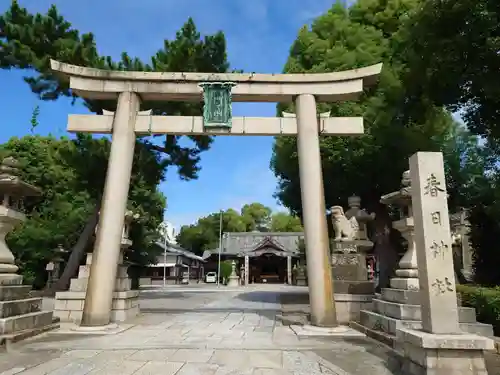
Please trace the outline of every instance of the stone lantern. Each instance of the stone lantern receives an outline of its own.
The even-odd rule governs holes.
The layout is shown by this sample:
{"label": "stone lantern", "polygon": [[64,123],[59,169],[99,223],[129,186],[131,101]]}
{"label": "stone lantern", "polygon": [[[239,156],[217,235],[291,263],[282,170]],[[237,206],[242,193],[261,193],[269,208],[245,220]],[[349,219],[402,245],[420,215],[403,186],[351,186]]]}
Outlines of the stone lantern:
{"label": "stone lantern", "polygon": [[47,283],[46,287],[49,288],[57,282],[59,278],[61,264],[64,260],[64,255],[68,252],[63,246],[59,244],[57,248],[53,250],[55,254],[51,261],[46,265],[46,270],[49,274]]}
{"label": "stone lantern", "polygon": [[22,284],[22,276],[16,274],[18,268],[15,264],[14,256],[8,247],[5,241],[6,235],[10,232],[19,224],[25,220],[25,215],[21,212],[23,208],[23,198],[31,196],[38,196],[41,192],[38,188],[22,181],[19,176],[19,162],[12,157],[8,157],[3,160],[0,166],[0,194],[2,202],[0,206],[0,285],[17,285]]}
{"label": "stone lantern", "polygon": [[398,207],[400,219],[393,222],[393,228],[399,231],[407,243],[407,250],[399,262],[396,272],[396,278],[391,279],[391,287],[399,289],[419,290],[418,267],[416,253],[414,230],[414,226],[410,180],[410,175],[408,170],[403,173],[401,184],[402,186],[400,190],[382,196],[380,202],[386,205],[392,205]]}
{"label": "stone lantern", "polygon": [[354,219],[357,224],[356,232],[354,235],[355,242],[357,251],[361,253],[365,253],[373,247],[373,242],[369,240],[367,230],[367,225],[375,219],[375,213],[368,214],[366,210],[361,209],[361,198],[357,196],[352,196],[348,198],[348,203],[349,209],[346,211],[345,216],[350,221]]}
{"label": "stone lantern", "polygon": [[239,286],[239,278],[236,272],[236,262],[233,260],[231,264],[232,270],[231,268],[231,273],[229,277],[228,284],[226,284],[230,287],[234,287]]}
{"label": "stone lantern", "polygon": [[132,242],[129,237],[130,235],[130,228],[133,221],[139,218],[139,214],[135,214],[130,210],[125,213],[125,216],[123,230],[122,235],[121,248],[124,250],[128,248],[132,245]]}
{"label": "stone lantern", "polygon": [[0,297],[4,307],[0,311],[0,342],[15,341],[21,338],[31,336],[58,327],[58,323],[53,323],[53,313],[49,311],[41,311],[42,298],[30,298],[29,293],[32,287],[22,284],[23,276],[17,274],[18,268],[15,264],[15,259],[5,240],[7,234],[12,231],[15,227],[26,219],[25,215],[21,212],[23,208],[23,198],[42,194],[40,189],[21,180],[19,176],[19,164],[12,156],[3,160],[0,166],[0,194],[1,198],[0,213]]}

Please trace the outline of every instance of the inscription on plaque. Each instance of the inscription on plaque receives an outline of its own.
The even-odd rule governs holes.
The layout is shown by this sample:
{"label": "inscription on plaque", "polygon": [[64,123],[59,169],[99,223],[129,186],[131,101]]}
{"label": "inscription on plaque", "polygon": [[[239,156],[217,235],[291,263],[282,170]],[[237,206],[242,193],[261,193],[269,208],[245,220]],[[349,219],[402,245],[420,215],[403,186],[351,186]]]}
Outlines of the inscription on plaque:
{"label": "inscription on plaque", "polygon": [[204,127],[209,128],[231,128],[232,124],[232,101],[231,88],[236,85],[231,82],[207,82],[199,84],[203,89],[203,96],[204,106],[203,115]]}
{"label": "inscription on plaque", "polygon": [[331,261],[333,277],[336,280],[352,281],[363,280],[367,280],[366,259],[362,254],[349,254],[333,253],[331,256]]}

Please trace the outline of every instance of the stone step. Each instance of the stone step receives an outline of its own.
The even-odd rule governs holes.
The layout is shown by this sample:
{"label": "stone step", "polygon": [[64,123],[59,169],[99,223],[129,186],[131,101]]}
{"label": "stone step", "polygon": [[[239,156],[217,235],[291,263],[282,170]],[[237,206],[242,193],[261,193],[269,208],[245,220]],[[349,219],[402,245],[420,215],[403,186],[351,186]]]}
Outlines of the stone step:
{"label": "stone step", "polygon": [[[375,312],[394,318],[402,320],[412,320],[421,321],[421,306],[410,304],[404,304],[386,301],[378,299],[374,299],[373,302]],[[476,314],[474,308],[466,307],[459,307],[458,314],[459,312],[459,322],[464,323],[476,323]]]}
{"label": "stone step", "polygon": [[[360,324],[366,328],[387,333],[392,335],[396,335],[396,330],[402,328],[421,329],[422,325],[421,321],[411,320],[401,320],[386,316],[376,312],[364,310],[360,311]],[[493,337],[493,329],[491,325],[476,322],[474,323],[460,323],[460,328],[463,332],[474,333],[482,336]]]}
{"label": "stone step", "polygon": [[35,336],[46,332],[60,328],[59,318],[55,321],[54,321],[49,325],[34,328],[15,332],[15,333],[0,335],[0,348],[6,349],[8,352],[16,349],[15,347],[11,348],[11,344],[12,345],[18,342]]}
{"label": "stone step", "polygon": [[472,334],[476,334],[480,336],[490,337],[494,337],[493,329],[492,325],[476,322],[474,323],[460,323],[460,328],[463,332],[467,332]]}
{"label": "stone step", "polygon": [[360,324],[368,328],[376,331],[380,331],[394,335],[396,334],[396,330],[399,328],[420,329],[421,327],[421,321],[405,321],[385,316],[377,312],[372,311],[362,310],[360,313]]}
{"label": "stone step", "polygon": [[28,297],[31,290],[31,286],[27,285],[9,285],[7,286],[0,286],[0,301],[7,301],[23,299]]}
{"label": "stone step", "polygon": [[33,329],[51,325],[53,322],[53,315],[52,311],[39,311],[26,314],[4,318],[0,318],[0,335],[8,334],[12,334],[21,331]]}
{"label": "stone step", "polygon": [[367,336],[380,342],[390,347],[394,347],[394,343],[397,337],[384,332],[368,328],[362,325],[361,323],[352,321],[349,324],[350,327],[358,331],[363,333]]}
{"label": "stone step", "polygon": [[354,294],[369,295],[373,295],[375,288],[374,282],[368,281],[357,281],[337,280],[333,280],[333,287],[334,293],[343,294]]}
{"label": "stone step", "polygon": [[8,317],[36,312],[41,310],[42,302],[42,298],[28,298],[24,299],[9,301],[0,301],[0,318],[8,318]]}
{"label": "stone step", "polygon": [[415,305],[420,305],[420,292],[417,290],[411,290],[388,288],[383,288],[381,291],[381,295],[380,299],[391,302],[406,304]]}
{"label": "stone step", "polygon": [[[80,278],[76,279],[71,279],[70,284],[69,290],[73,292],[86,292],[88,283],[88,278]],[[115,286],[114,291],[122,292],[123,291],[127,291],[131,290],[131,279],[125,278],[117,278],[115,281]]]}

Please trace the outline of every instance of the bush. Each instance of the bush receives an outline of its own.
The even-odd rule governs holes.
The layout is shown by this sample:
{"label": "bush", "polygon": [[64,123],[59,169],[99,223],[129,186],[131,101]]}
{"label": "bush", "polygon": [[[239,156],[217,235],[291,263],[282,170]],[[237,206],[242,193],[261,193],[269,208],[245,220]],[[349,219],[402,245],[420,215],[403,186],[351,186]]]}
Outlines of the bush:
{"label": "bush", "polygon": [[232,272],[232,261],[230,260],[226,260],[220,263],[220,270],[222,281],[224,284],[227,283],[228,280]]}
{"label": "bush", "polygon": [[489,288],[473,286],[457,285],[457,292],[459,293],[463,306],[472,307],[476,309],[477,319],[479,322],[493,325],[493,328],[495,336],[500,336],[500,287],[493,288]]}

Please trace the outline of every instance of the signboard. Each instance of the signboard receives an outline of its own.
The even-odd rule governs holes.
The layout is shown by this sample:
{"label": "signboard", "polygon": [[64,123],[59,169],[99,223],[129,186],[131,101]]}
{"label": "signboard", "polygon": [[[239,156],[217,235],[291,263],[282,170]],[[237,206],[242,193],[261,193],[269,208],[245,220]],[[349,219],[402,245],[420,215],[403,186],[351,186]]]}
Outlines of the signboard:
{"label": "signboard", "polygon": [[232,101],[231,88],[236,85],[231,82],[208,82],[199,84],[203,89],[204,110],[203,113],[204,127],[209,128],[231,128],[232,124]]}

